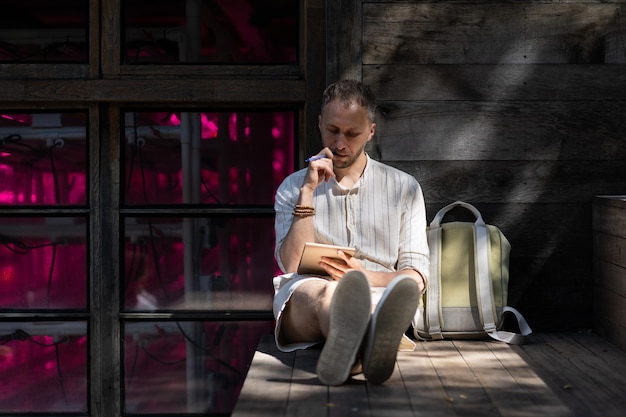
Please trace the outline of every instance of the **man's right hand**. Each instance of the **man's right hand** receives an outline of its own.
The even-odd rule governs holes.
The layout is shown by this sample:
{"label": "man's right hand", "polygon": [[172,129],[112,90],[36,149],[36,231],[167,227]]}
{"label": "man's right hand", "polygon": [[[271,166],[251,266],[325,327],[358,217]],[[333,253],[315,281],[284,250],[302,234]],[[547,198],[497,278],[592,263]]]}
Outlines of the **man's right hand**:
{"label": "man's right hand", "polygon": [[324,158],[314,160],[309,163],[307,173],[304,180],[303,187],[309,187],[313,192],[322,181],[327,182],[336,176],[333,169],[333,152],[327,147],[316,155],[324,155]]}

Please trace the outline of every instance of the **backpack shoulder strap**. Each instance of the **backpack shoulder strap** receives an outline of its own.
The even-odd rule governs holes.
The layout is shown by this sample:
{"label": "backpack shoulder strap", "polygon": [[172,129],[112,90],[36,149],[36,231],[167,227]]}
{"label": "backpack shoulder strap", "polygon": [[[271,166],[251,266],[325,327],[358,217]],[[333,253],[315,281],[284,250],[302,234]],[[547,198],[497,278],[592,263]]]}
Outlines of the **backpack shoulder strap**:
{"label": "backpack shoulder strap", "polygon": [[431,227],[428,231],[428,239],[430,254],[430,279],[428,284],[428,288],[426,292],[425,315],[425,320],[428,333],[432,339],[443,339],[442,330],[443,329],[441,305],[441,285],[440,281],[441,257],[441,237],[442,231],[437,223],[436,227]]}
{"label": "backpack shoulder strap", "polygon": [[496,331],[496,312],[494,304],[492,282],[489,266],[489,254],[490,242],[488,230],[481,216],[476,221],[474,225],[474,251],[476,288],[479,314],[483,328],[488,335]]}
{"label": "backpack shoulder strap", "polygon": [[[512,307],[504,306],[498,325],[496,323],[497,315],[493,295],[492,280],[489,267],[490,236],[489,231],[482,218],[478,217],[474,228],[475,238],[476,282],[477,299],[479,304],[479,312],[482,324],[485,331],[491,338],[511,344],[524,344],[527,340],[527,336],[531,334],[532,330],[523,317],[517,310]],[[500,330],[503,324],[505,313],[510,313],[514,315],[517,321],[521,333],[516,333]]]}

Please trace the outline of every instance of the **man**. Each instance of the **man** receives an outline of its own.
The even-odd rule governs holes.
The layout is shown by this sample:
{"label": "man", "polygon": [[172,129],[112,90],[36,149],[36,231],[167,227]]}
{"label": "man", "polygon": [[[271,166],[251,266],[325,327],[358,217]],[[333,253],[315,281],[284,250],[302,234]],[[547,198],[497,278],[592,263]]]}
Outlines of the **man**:
{"label": "man", "polygon": [[[424,203],[421,189],[417,181],[410,175],[371,159],[363,150],[375,133],[375,97],[367,86],[352,80],[343,80],[329,86],[324,93],[318,122],[324,148],[318,154],[319,158],[311,158],[308,167],[288,176],[277,190],[275,202],[276,260],[285,274],[274,278],[275,293],[276,341],[279,350],[288,351],[309,347],[324,341],[316,369],[320,381],[327,385],[342,385],[357,368],[359,356],[363,375],[373,383],[383,383],[393,372],[399,344],[415,313],[420,294],[426,287],[428,268],[428,252]],[[354,257],[338,250],[338,259],[322,257],[321,265],[328,276],[318,277],[296,273],[305,242],[315,242],[357,248]]]}

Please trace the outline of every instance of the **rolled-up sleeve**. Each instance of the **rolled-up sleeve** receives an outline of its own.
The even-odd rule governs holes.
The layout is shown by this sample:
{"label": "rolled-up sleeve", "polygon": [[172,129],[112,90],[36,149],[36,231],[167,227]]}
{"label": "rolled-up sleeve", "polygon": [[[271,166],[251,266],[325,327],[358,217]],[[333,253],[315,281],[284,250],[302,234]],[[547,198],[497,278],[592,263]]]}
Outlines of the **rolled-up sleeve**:
{"label": "rolled-up sleeve", "polygon": [[425,204],[421,187],[417,181],[413,180],[409,185],[403,204],[401,219],[399,248],[397,270],[409,269],[413,269],[419,272],[423,276],[426,285],[429,277],[429,250],[426,232],[426,219]]}
{"label": "rolled-up sleeve", "polygon": [[289,175],[281,184],[276,192],[274,205],[275,213],[275,248],[274,255],[280,269],[285,273],[285,269],[279,253],[281,245],[289,230],[293,221],[293,212],[298,196],[293,193],[299,189],[303,179],[302,171]]}

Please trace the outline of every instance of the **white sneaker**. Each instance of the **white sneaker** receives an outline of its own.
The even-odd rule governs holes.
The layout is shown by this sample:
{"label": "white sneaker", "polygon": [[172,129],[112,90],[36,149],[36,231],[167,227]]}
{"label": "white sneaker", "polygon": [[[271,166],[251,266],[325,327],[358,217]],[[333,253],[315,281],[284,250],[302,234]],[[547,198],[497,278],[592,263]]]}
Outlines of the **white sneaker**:
{"label": "white sneaker", "polygon": [[330,322],[329,333],[319,357],[316,369],[318,377],[324,385],[341,385],[348,379],[369,324],[371,313],[371,291],[368,280],[362,272],[356,271],[348,271],[339,281],[331,300],[330,309]]}
{"label": "white sneaker", "polygon": [[371,383],[378,384],[385,382],[392,374],[394,369],[399,346],[404,333],[408,328],[415,314],[418,305],[420,294],[419,286],[414,279],[408,276],[399,276],[388,285],[372,316],[368,333],[364,339],[363,358],[363,372],[366,379]]}

